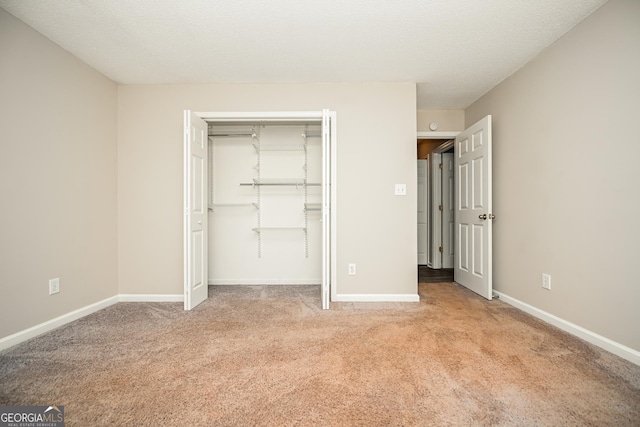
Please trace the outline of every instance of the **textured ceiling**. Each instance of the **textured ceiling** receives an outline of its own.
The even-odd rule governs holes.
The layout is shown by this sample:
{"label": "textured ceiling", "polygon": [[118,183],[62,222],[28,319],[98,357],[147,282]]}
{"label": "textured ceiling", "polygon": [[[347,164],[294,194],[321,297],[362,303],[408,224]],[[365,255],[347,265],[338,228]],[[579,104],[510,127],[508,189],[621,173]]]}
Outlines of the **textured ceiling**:
{"label": "textured ceiling", "polygon": [[418,109],[463,109],[530,60],[600,6],[605,0],[219,0],[0,0],[0,6],[116,82],[127,84],[180,83],[313,82],[418,82]]}

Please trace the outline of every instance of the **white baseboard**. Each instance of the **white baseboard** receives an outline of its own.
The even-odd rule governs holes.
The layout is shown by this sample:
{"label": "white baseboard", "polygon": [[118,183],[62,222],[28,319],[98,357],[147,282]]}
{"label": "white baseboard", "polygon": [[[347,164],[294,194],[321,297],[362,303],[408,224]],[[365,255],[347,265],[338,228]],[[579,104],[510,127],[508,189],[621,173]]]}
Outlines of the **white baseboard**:
{"label": "white baseboard", "polygon": [[330,300],[337,302],[419,302],[420,298],[418,294],[338,294]]}
{"label": "white baseboard", "polygon": [[247,285],[320,285],[323,279],[319,278],[320,279],[272,279],[268,280],[260,279],[210,279],[208,282],[209,285],[240,285],[238,286]]}
{"label": "white baseboard", "polygon": [[518,300],[500,292],[494,291],[498,296],[500,300],[534,316],[573,335],[625,359],[637,365],[640,365],[640,352],[609,339],[577,325]]}
{"label": "white baseboard", "polygon": [[114,296],[73,311],[26,329],[0,339],[0,350],[6,349],[39,335],[47,332],[83,317],[103,309],[119,302],[118,296]]}
{"label": "white baseboard", "polygon": [[118,302],[184,302],[184,294],[118,294]]}
{"label": "white baseboard", "polygon": [[183,302],[184,298],[182,294],[120,294],[81,308],[21,331],[0,339],[0,350],[3,350],[64,325],[78,319],[103,309],[119,302]]}

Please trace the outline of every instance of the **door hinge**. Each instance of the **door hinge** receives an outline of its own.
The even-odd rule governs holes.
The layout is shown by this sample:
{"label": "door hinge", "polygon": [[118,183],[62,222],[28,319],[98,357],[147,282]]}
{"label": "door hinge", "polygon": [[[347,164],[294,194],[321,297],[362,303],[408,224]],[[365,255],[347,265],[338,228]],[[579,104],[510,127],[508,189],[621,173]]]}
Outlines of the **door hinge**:
{"label": "door hinge", "polygon": [[439,165],[439,169],[441,169],[442,171],[443,167],[443,163],[440,163]]}
{"label": "door hinge", "polygon": [[441,245],[439,248],[439,252],[442,253],[443,253],[443,248]]}
{"label": "door hinge", "polygon": [[439,205],[439,210],[442,211],[443,211],[443,205]]}

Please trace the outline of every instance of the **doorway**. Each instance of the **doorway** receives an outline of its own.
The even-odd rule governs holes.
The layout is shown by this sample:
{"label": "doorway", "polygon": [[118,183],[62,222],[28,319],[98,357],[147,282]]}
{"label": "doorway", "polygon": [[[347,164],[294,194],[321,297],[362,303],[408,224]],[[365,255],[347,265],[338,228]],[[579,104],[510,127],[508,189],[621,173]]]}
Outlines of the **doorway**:
{"label": "doorway", "polygon": [[[438,146],[431,154],[436,159],[450,149],[449,144],[453,145],[454,155],[454,185],[453,189],[454,209],[454,228],[451,239],[451,247],[454,253],[454,281],[489,300],[493,299],[492,266],[492,229],[495,216],[492,207],[492,118],[489,114],[462,132],[446,135],[456,140]],[[430,132],[418,132],[418,143],[423,139],[434,139],[442,137],[442,133]],[[438,189],[440,184],[431,182],[431,188]],[[438,258],[433,257],[432,266],[437,265]],[[431,242],[438,237],[438,233],[430,238]],[[442,176],[435,174],[436,180]],[[432,166],[436,164],[432,158]],[[436,209],[432,205],[431,212]],[[437,163],[439,169],[442,163]],[[436,221],[439,215],[434,215]],[[439,205],[438,210],[444,209]]]}
{"label": "doorway", "polygon": [[454,161],[453,152],[454,144],[452,139],[443,139],[438,135],[438,139],[418,140],[418,270],[418,278],[420,283],[436,282],[453,282],[454,237]]}
{"label": "doorway", "polygon": [[418,265],[418,283],[435,283],[454,282],[454,276],[453,269],[434,269],[430,268],[426,265]]}
{"label": "doorway", "polygon": [[454,191],[453,180],[454,176],[453,163],[453,152],[454,144],[453,140],[459,132],[419,132],[417,141],[418,145],[418,203],[418,260],[420,277],[434,276],[436,271],[426,275],[426,268],[436,270],[453,268],[453,232],[454,226],[453,219]]}

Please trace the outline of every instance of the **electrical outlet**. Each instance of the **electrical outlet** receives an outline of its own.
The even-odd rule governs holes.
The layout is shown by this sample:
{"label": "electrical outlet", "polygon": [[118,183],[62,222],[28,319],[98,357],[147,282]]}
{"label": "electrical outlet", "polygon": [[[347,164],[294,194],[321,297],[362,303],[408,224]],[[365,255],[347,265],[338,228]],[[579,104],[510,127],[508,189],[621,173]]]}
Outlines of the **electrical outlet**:
{"label": "electrical outlet", "polygon": [[395,195],[401,196],[405,196],[407,193],[407,191],[406,184],[395,184]]}
{"label": "electrical outlet", "polygon": [[49,279],[49,295],[52,295],[60,292],[60,280],[59,278]]}
{"label": "electrical outlet", "polygon": [[542,287],[549,290],[551,289],[551,276],[548,274],[544,274],[543,272],[542,277]]}
{"label": "electrical outlet", "polygon": [[348,274],[351,275],[356,275],[356,264],[353,263],[348,265]]}

